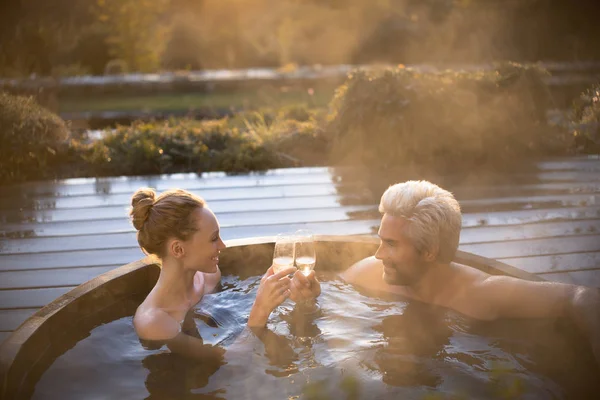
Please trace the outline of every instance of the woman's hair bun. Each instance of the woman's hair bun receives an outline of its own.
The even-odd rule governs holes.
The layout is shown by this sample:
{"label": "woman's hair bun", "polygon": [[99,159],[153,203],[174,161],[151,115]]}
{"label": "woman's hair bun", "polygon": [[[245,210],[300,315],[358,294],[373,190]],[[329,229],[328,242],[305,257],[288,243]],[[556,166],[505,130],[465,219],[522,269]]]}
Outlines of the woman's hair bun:
{"label": "woman's hair bun", "polygon": [[137,190],[132,197],[131,203],[132,209],[131,207],[130,215],[133,224],[136,230],[140,231],[148,218],[153,205],[154,205],[156,197],[156,192],[150,188],[142,188]]}

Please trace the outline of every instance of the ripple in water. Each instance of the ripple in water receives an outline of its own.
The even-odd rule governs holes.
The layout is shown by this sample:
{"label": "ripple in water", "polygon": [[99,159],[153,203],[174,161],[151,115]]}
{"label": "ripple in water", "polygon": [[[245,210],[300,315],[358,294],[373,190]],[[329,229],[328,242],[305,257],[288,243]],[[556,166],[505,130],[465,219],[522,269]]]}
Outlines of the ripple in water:
{"label": "ripple in water", "polygon": [[184,327],[189,334],[201,337],[205,344],[224,346],[228,349],[220,363],[188,359],[171,353],[164,347],[150,351],[141,345],[133,329],[132,318],[137,302],[131,301],[120,305],[108,322],[85,332],[73,334],[48,354],[48,367],[32,390],[34,399],[106,398],[193,399],[254,399],[258,398],[355,399],[401,398],[406,399],[586,399],[599,392],[599,371],[584,340],[567,323],[552,321],[500,321],[492,323],[478,322],[443,308],[395,299],[367,295],[348,285],[322,275],[322,291],[317,312],[306,313],[286,301],[273,313],[267,329],[250,332],[244,327],[256,293],[258,276],[241,280],[231,277],[224,278],[222,291],[209,295],[189,314]]}

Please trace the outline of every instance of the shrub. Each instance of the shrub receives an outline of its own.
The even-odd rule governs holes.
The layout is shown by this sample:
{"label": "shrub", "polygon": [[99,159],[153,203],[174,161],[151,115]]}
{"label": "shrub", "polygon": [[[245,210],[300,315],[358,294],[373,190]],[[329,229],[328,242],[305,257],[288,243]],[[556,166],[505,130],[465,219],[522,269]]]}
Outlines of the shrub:
{"label": "shrub", "polygon": [[574,104],[571,116],[571,128],[570,132],[574,140],[574,145],[577,151],[585,153],[600,153],[600,84],[596,84],[584,92]]}
{"label": "shrub", "polygon": [[199,121],[190,119],[172,119],[160,122],[136,122],[128,126],[120,126],[110,132],[101,140],[88,145],[71,141],[71,161],[89,170],[86,174],[101,175],[138,175],[183,172],[223,171],[231,173],[266,170],[272,168],[321,163],[327,158],[326,146],[321,145],[313,119],[304,122],[283,119],[285,112],[268,111],[243,114],[218,120]]}
{"label": "shrub", "polygon": [[58,153],[68,135],[68,128],[61,118],[36,103],[32,97],[15,96],[0,92],[0,183],[4,184],[31,179],[49,178],[54,177],[53,166],[58,160]]}
{"label": "shrub", "polygon": [[400,68],[369,72],[355,71],[337,91],[330,107],[327,130],[332,142],[332,162],[338,164],[363,165],[374,171],[415,168],[421,172],[446,173],[451,170],[458,172],[476,168],[505,169],[516,161],[539,155],[564,151],[564,136],[557,130],[552,130],[546,123],[547,91],[542,79],[545,72],[535,67],[512,64],[504,64],[491,71],[426,73]]}

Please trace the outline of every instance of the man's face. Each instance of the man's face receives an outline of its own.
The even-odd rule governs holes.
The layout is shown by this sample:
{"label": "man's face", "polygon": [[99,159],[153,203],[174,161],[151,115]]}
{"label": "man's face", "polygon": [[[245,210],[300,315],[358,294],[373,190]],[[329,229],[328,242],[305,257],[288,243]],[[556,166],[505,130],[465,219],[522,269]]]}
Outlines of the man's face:
{"label": "man's face", "polygon": [[409,223],[406,219],[385,214],[384,213],[378,233],[381,241],[380,245],[375,255],[375,257],[383,262],[384,266],[383,278],[388,284],[397,285],[410,286],[418,282],[427,269],[427,266],[422,257],[404,234]]}

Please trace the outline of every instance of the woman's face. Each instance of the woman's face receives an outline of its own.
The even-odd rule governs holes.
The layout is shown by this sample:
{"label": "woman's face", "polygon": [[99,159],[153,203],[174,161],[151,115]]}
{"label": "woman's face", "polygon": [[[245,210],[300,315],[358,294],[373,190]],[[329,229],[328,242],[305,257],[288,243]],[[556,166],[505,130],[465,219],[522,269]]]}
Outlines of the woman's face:
{"label": "woman's face", "polygon": [[208,207],[197,208],[193,213],[193,216],[196,220],[197,231],[187,240],[183,244],[185,250],[184,263],[184,268],[202,272],[211,273],[216,272],[219,260],[219,252],[226,247],[221,239],[219,229],[219,225],[216,217]]}

